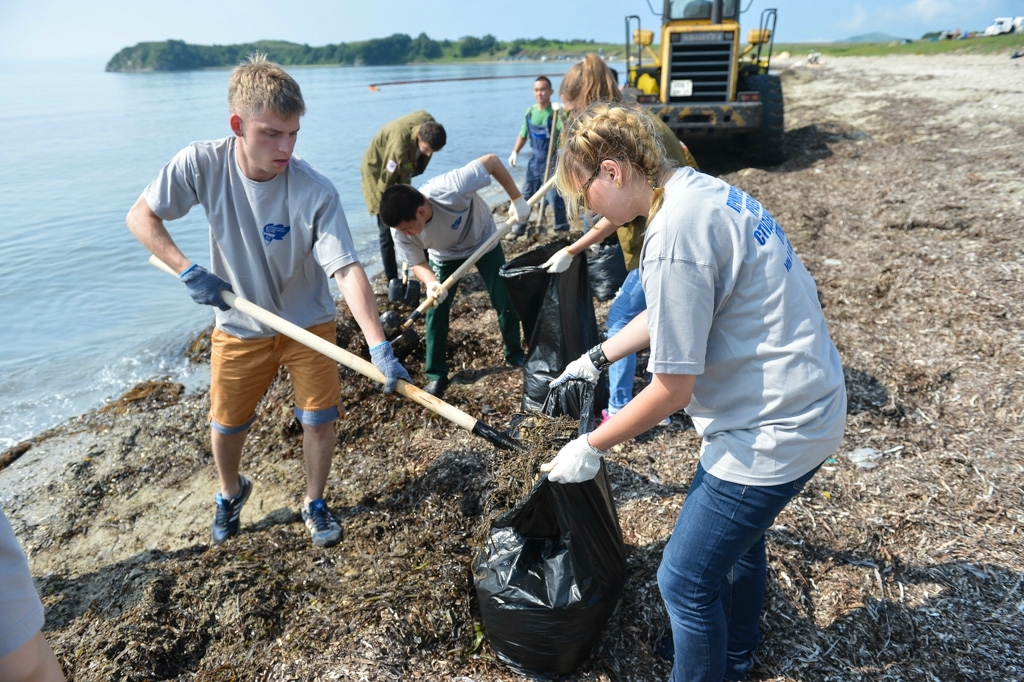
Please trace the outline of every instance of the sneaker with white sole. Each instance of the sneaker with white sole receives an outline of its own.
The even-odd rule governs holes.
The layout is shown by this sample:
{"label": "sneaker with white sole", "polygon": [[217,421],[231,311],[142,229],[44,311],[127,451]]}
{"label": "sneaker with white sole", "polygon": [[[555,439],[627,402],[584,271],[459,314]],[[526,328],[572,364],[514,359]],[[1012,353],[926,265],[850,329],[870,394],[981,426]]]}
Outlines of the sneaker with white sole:
{"label": "sneaker with white sole", "polygon": [[313,545],[320,547],[330,547],[339,543],[342,536],[341,528],[327,507],[323,499],[319,499],[311,502],[308,506],[302,508],[302,517],[311,534]]}
{"label": "sneaker with white sole", "polygon": [[224,498],[219,491],[215,497],[217,507],[215,519],[212,525],[212,536],[214,545],[219,545],[229,538],[238,534],[240,524],[239,519],[241,510],[251,493],[252,485],[245,476],[239,475],[239,491],[233,498]]}

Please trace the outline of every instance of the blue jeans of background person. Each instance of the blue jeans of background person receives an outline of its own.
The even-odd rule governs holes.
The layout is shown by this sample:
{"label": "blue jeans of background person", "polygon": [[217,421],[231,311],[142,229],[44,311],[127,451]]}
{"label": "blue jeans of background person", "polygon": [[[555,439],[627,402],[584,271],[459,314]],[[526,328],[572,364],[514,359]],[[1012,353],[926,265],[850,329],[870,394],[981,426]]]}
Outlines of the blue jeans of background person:
{"label": "blue jeans of background person", "polygon": [[[547,202],[554,212],[554,229],[557,231],[568,231],[569,228],[564,201],[561,196],[553,187],[546,195]],[[539,190],[543,183],[544,179],[542,173],[534,174],[528,171],[525,183],[521,189],[524,198],[528,200]],[[553,172],[553,161],[551,171]]]}
{"label": "blue jeans of background person", "polygon": [[[607,336],[611,337],[647,308],[638,267],[628,272],[608,311],[606,322],[607,326]],[[608,369],[610,394],[609,401],[609,413],[615,413],[632,400],[637,354],[631,354],[611,364]]]}
{"label": "blue jeans of background person", "polygon": [[675,656],[671,682],[742,680],[753,664],[753,655],[760,641],[759,622],[766,589],[766,558],[764,534],[787,503],[798,494],[817,469],[792,482],[773,486],[746,486],[728,482],[710,475],[699,465],[671,537],[666,545],[658,573],[658,583],[670,617]]}

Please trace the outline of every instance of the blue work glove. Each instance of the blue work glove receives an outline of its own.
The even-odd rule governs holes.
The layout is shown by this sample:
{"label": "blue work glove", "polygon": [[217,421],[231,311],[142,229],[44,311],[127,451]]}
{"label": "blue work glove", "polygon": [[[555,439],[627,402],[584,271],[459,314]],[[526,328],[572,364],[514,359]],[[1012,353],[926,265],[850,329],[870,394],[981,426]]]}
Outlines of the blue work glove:
{"label": "blue work glove", "polygon": [[179,280],[185,284],[191,297],[196,303],[215,306],[224,311],[231,309],[223,300],[220,292],[224,290],[233,291],[231,284],[197,264],[194,264],[185,271],[179,275]]}
{"label": "blue work glove", "polygon": [[387,340],[369,349],[374,366],[385,376],[384,391],[387,395],[393,393],[399,379],[412,383],[411,377],[395,356],[391,345]]}
{"label": "blue work glove", "polygon": [[560,483],[579,483],[593,479],[600,469],[601,459],[606,453],[591,446],[588,441],[588,434],[583,434],[566,444],[553,459],[540,467],[541,472],[547,472],[549,481]]}

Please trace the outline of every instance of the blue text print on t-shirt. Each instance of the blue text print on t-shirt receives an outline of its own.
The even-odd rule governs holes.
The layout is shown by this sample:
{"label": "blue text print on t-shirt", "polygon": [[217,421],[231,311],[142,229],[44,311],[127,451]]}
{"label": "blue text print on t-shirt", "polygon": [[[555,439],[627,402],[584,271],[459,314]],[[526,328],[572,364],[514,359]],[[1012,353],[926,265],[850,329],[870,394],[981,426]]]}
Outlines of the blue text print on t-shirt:
{"label": "blue text print on t-shirt", "polygon": [[270,245],[273,240],[283,240],[284,236],[287,235],[290,230],[290,226],[270,223],[264,226],[262,233],[266,245]]}
{"label": "blue text print on t-shirt", "polygon": [[757,200],[734,187],[730,187],[726,204],[737,213],[741,213],[745,209],[752,213],[755,217],[760,215],[760,219],[753,233],[754,238],[760,246],[765,246],[772,235],[776,236],[786,250],[786,258],[784,264],[787,271],[791,270],[793,264],[794,254],[792,246],[781,227],[770,214]]}

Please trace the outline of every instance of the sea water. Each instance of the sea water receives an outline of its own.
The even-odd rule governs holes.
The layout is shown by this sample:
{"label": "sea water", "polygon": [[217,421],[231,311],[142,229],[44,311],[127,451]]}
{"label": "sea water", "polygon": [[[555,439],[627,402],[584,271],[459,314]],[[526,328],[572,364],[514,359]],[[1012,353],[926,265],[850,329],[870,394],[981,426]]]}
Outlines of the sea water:
{"label": "sea water", "polygon": [[[189,142],[229,135],[226,93],[228,70],[121,74],[103,72],[103,63],[92,61],[0,63],[0,89],[6,100],[0,111],[5,153],[0,175],[0,450],[105,403],[140,381],[159,377],[201,387],[206,378],[183,359],[188,340],[212,321],[213,308],[193,304],[182,285],[147,264],[148,252],[127,232],[125,214],[163,164]],[[296,151],[336,184],[364,266],[371,278],[381,271],[375,220],[367,212],[360,188],[360,159],[375,132],[390,119],[424,108],[446,127],[448,142],[416,184],[493,151],[505,164],[532,98],[532,78],[541,72],[550,76],[556,90],[569,62],[504,63],[378,67],[291,67],[307,101]],[[167,226],[185,255],[202,264],[209,260],[208,232],[201,206]],[[493,205],[507,198],[496,182],[482,193]],[[529,155],[523,153],[517,169],[508,169],[520,185]],[[426,81],[388,86],[390,81]]]}

